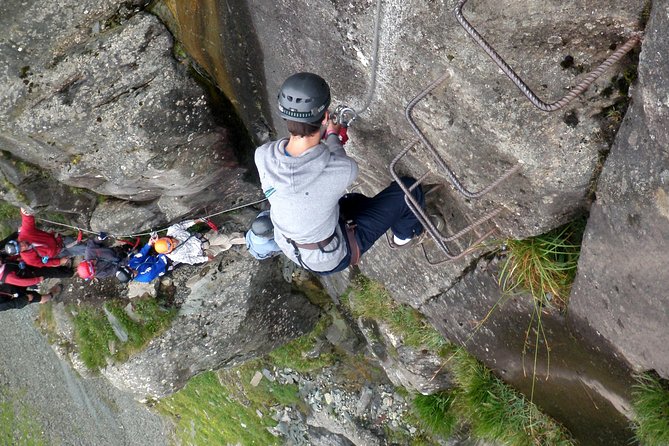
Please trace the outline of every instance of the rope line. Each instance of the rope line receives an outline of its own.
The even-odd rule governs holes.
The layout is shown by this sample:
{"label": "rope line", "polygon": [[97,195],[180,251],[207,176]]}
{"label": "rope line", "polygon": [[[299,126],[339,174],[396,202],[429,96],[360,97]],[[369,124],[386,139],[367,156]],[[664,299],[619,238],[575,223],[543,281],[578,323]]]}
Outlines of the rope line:
{"label": "rope line", "polygon": [[381,12],[381,0],[377,0],[376,5],[375,20],[373,44],[372,55],[371,74],[369,86],[365,96],[363,104],[358,114],[361,114],[368,110],[373,99],[376,88],[377,78],[379,43],[380,32]]}
{"label": "rope line", "polygon": [[[201,217],[196,217],[191,219],[200,219],[205,220],[220,215],[261,203],[267,200],[267,197],[262,199],[258,200],[214,213]],[[99,232],[92,231],[87,229],[68,224],[62,223],[39,217],[34,217],[38,220],[55,225],[69,228],[86,233],[97,235]],[[145,232],[123,235],[109,234],[113,237],[118,239],[123,238],[130,238],[143,236],[166,231],[170,227],[168,226],[163,228]],[[187,218],[183,220],[189,220]]]}

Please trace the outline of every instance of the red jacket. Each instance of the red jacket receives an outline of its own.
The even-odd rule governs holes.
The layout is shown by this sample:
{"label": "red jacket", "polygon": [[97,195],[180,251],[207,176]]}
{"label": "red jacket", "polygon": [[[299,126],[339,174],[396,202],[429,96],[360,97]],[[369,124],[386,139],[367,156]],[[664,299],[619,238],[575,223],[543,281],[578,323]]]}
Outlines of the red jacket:
{"label": "red jacket", "polygon": [[[33,216],[22,214],[22,223],[18,237],[18,241],[23,241],[33,244],[32,248],[20,253],[22,260],[28,265],[39,267],[55,267],[60,266],[60,261],[57,257],[63,246],[61,235],[57,235],[37,229],[35,225],[35,220]],[[44,257],[48,258],[47,262],[43,262]]]}
{"label": "red jacket", "polygon": [[4,283],[8,284],[22,287],[26,287],[38,284],[44,279],[41,277],[26,278],[22,278],[16,275],[14,271],[5,272],[6,265],[2,264],[0,266],[0,283]]}

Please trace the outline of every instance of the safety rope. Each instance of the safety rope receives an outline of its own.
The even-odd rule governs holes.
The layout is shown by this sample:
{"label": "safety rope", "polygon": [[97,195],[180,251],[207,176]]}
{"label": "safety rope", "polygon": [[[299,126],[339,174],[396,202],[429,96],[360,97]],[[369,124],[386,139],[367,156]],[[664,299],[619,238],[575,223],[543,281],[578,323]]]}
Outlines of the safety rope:
{"label": "safety rope", "polygon": [[376,4],[375,21],[372,55],[371,72],[370,82],[362,106],[358,112],[358,114],[364,113],[370,106],[373,99],[376,87],[377,79],[378,58],[380,30],[381,14],[381,0],[377,0]]}
{"label": "safety rope", "polygon": [[[267,198],[258,200],[221,211],[201,217],[191,218],[192,219],[200,219],[204,221],[216,216],[255,205],[263,202],[267,200]],[[36,219],[50,224],[70,228],[74,230],[96,235],[100,233],[72,225],[71,225],[39,217],[36,217]],[[130,234],[119,235],[113,234],[108,234],[116,239],[125,238],[131,238],[144,236],[162,232],[168,230],[169,226],[166,227],[145,232]],[[188,218],[183,219],[188,221]]]}

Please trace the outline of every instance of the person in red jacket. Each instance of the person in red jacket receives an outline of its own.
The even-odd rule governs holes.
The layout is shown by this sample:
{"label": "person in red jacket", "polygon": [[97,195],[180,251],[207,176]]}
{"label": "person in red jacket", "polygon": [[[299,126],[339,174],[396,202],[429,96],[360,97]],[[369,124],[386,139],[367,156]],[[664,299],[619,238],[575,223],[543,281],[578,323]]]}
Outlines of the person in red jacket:
{"label": "person in red jacket", "polygon": [[36,267],[54,267],[63,266],[68,263],[68,258],[79,255],[83,255],[85,251],[85,245],[77,243],[75,239],[44,231],[36,228],[34,216],[28,210],[21,208],[22,222],[17,241],[9,241],[5,247],[6,254],[13,255],[18,254],[24,262],[28,265]]}
{"label": "person in red jacket", "polygon": [[65,267],[49,268],[37,268],[25,265],[10,260],[0,261],[0,285],[5,284],[23,287],[27,287],[39,284],[45,279],[50,278],[67,278],[73,276],[73,269]]}

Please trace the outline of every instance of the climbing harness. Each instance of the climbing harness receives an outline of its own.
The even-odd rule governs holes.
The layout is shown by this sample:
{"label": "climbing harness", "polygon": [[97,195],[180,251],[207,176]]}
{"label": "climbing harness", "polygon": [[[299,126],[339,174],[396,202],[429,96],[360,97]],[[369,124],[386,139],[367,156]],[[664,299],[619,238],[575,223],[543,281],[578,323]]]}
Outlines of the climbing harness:
{"label": "climbing harness", "polygon": [[468,0],[459,0],[454,11],[454,14],[457,20],[464,29],[472,38],[489,56],[509,78],[534,106],[543,111],[550,112],[556,111],[564,107],[584,91],[612,65],[622,58],[629,51],[641,41],[641,36],[639,33],[635,34],[613,53],[600,65],[586,76],[577,86],[572,89],[562,98],[552,103],[547,103],[541,100],[482,36],[466,19],[463,14],[462,9]]}

